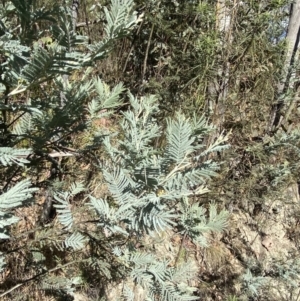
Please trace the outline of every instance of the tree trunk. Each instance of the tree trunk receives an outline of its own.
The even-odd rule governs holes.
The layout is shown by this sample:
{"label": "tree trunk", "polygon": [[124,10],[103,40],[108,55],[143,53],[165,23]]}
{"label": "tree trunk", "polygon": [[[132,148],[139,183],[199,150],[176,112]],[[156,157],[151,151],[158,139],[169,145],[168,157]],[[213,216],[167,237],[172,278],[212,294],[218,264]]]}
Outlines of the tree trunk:
{"label": "tree trunk", "polygon": [[72,17],[73,25],[73,29],[74,33],[76,31],[76,27],[78,15],[79,6],[80,4],[80,0],[73,0],[72,5]]}
{"label": "tree trunk", "polygon": [[[222,52],[222,56],[220,66],[218,69],[216,79],[210,84],[208,88],[209,96],[209,104],[208,102],[209,116],[213,111],[216,118],[214,124],[218,129],[219,133],[223,131],[222,126],[225,120],[226,100],[228,92],[228,87],[230,71],[230,63],[228,59],[232,42],[232,33],[233,11],[232,7],[235,8],[236,4],[235,5],[236,0],[234,0],[231,8],[229,8],[227,0],[218,0],[216,10],[216,30],[220,32],[220,36],[222,36],[219,46]],[[212,100],[215,99],[215,102]]]}
{"label": "tree trunk", "polygon": [[[295,76],[293,69],[296,57],[296,53],[299,46],[300,30],[300,0],[296,0],[291,4],[290,11],[290,17],[287,34],[286,36],[287,48],[283,70],[283,79],[278,85],[278,94],[277,98],[281,98],[277,102],[272,109],[268,132],[275,131],[278,129],[282,121],[282,110],[284,106],[284,95],[289,89],[293,89],[293,80]],[[294,95],[294,99],[290,100],[292,102],[296,99],[297,95]],[[293,104],[291,102],[290,106]],[[290,108],[287,110],[290,111]]]}

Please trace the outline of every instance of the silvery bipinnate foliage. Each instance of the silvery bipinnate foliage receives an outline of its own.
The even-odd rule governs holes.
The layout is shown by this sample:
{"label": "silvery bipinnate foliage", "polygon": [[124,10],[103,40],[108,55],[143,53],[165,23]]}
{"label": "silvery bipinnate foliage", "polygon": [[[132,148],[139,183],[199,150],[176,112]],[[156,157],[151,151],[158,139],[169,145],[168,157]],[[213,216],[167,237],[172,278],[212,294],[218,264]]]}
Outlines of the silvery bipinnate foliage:
{"label": "silvery bipinnate foliage", "polygon": [[[166,121],[165,128],[159,126],[156,117],[159,111],[158,102],[155,96],[146,96],[139,99],[128,93],[130,108],[122,113],[119,133],[112,135],[108,134],[102,139],[108,159],[99,165],[109,192],[104,198],[96,198],[91,195],[89,206],[96,212],[98,219],[98,225],[106,236],[112,236],[116,234],[141,237],[146,234],[155,236],[169,230],[174,231],[190,238],[197,244],[208,246],[204,234],[211,231],[221,231],[226,227],[228,215],[226,211],[217,212],[217,206],[212,204],[206,209],[193,200],[192,196],[200,196],[208,191],[209,180],[216,175],[219,167],[211,158],[213,153],[227,148],[226,142],[229,136],[221,135],[209,145],[204,145],[204,138],[212,129],[204,118],[195,116],[190,119],[179,113]],[[193,295],[193,288],[187,285],[187,275],[177,271],[185,267],[170,267],[170,263],[165,259],[158,260],[153,254],[138,251],[134,252],[124,249],[114,248],[113,253],[128,266],[132,267],[131,279],[146,290],[147,300],[158,300],[157,296],[162,300],[197,300]],[[131,300],[134,294],[130,287],[125,285],[123,293],[124,300]],[[177,279],[179,274],[184,275],[182,279]],[[191,278],[196,274],[193,270]]]}
{"label": "silvery bipinnate foliage", "polygon": [[[13,214],[13,209],[17,208],[23,205],[27,202],[33,197],[33,193],[39,189],[31,187],[31,182],[28,180],[23,180],[15,185],[5,192],[0,195],[0,239],[10,239],[9,231],[8,227],[18,222],[20,219]],[[0,253],[0,272],[5,265],[4,256]]]}
{"label": "silvery bipinnate foliage", "polygon": [[[1,20],[0,25],[0,71],[1,75],[0,84],[0,108],[4,116],[7,112],[11,112],[10,121],[2,116],[1,125],[1,134],[5,147],[0,147],[0,163],[5,167],[14,165],[25,166],[36,153],[47,152],[46,145],[60,138],[59,136],[73,131],[81,117],[88,97],[98,85],[94,86],[94,81],[84,81],[80,84],[64,81],[62,77],[70,75],[74,71],[81,70],[87,75],[97,59],[103,59],[113,47],[114,41],[123,37],[140,21],[133,9],[134,4],[132,0],[112,0],[110,6],[104,9],[105,19],[105,30],[106,36],[99,42],[89,45],[87,37],[77,34],[73,29],[71,10],[65,6],[54,5],[49,8],[41,7],[34,1],[13,0],[3,3],[0,7]],[[0,199],[0,239],[9,239],[9,227],[19,220],[13,213],[13,210],[31,200],[36,188],[32,188],[30,180],[23,180],[15,184],[5,183]],[[85,238],[79,232],[73,231],[73,218],[69,204],[69,200],[73,193],[78,193],[79,185],[68,191],[57,191],[54,197],[57,203],[58,221],[72,233],[63,242],[64,247],[78,250],[84,246]],[[36,24],[47,23],[47,30],[33,30]],[[47,93],[36,97],[36,91],[47,85]],[[26,102],[15,101],[14,97],[23,97],[22,93],[27,93]],[[5,262],[1,252],[0,259],[0,271],[4,266]],[[32,146],[28,149],[20,148],[21,143]],[[107,110],[110,103],[106,101],[102,108]],[[60,109],[63,96],[64,110]],[[47,40],[47,46],[43,43]]]}
{"label": "silvery bipinnate foliage", "polygon": [[[200,196],[208,191],[209,180],[216,175],[219,167],[213,160],[213,154],[226,148],[227,135],[221,135],[209,144],[205,144],[205,137],[212,129],[204,118],[196,116],[190,119],[179,113],[167,120],[163,126],[156,120],[159,109],[158,102],[155,96],[146,96],[138,99],[128,92],[128,97],[130,105],[128,111],[123,111],[118,133],[110,133],[108,129],[95,134],[93,144],[101,143],[106,153],[99,166],[108,190],[107,194],[101,198],[90,195],[89,206],[97,215],[98,230],[113,239],[115,234],[126,237],[141,237],[145,234],[155,235],[170,230],[189,237],[196,243],[206,245],[204,233],[210,231],[222,231],[226,225],[227,212],[223,211],[218,213],[216,205],[212,204],[205,210],[198,202],[194,202],[192,196]],[[93,119],[109,116],[114,108],[120,105],[125,89],[121,83],[110,89],[101,79],[87,80],[95,61],[106,57],[113,46],[115,41],[127,34],[130,29],[140,21],[133,9],[133,0],[112,0],[110,6],[104,10],[105,19],[104,38],[99,42],[89,45],[86,37],[76,34],[73,29],[71,11],[65,7],[61,7],[56,11],[40,11],[39,15],[31,12],[30,1],[13,0],[8,12],[3,11],[3,15],[14,12],[22,24],[22,38],[18,38],[8,19],[0,24],[0,35],[1,55],[5,58],[0,62],[1,76],[0,91],[2,99],[16,96],[43,85],[47,88],[47,95],[28,99],[26,103],[0,104],[1,110],[9,110],[19,114],[12,125],[12,132],[15,136],[14,148],[1,148],[0,153],[0,161],[5,166],[15,164],[21,165],[28,163],[31,153],[43,150],[66,134],[78,131],[77,124],[85,111],[88,126],[92,124]],[[172,267],[167,259],[158,260],[155,255],[140,251],[130,252],[126,244],[122,250],[116,250],[112,240],[112,251],[118,259],[131,269],[130,278],[147,290],[146,300],[175,300],[196,300],[192,288],[186,284],[194,275],[193,269],[188,265]],[[53,193],[58,220],[65,232],[63,240],[54,238],[56,245],[78,251],[84,247],[88,237],[77,228],[71,204],[74,195],[84,190],[81,185],[76,184],[68,190],[59,189]],[[3,193],[0,198],[0,232],[3,239],[8,238],[8,227],[17,221],[11,210],[24,204],[26,200],[30,199],[35,189],[30,187],[30,182],[26,180],[18,183]],[[51,23],[47,32],[53,41],[45,47],[42,40],[34,41],[26,30],[32,25],[44,18]],[[48,277],[45,281],[46,288],[70,291],[74,282],[70,279],[61,279],[57,277]],[[85,79],[79,82],[65,81],[64,76],[81,69]],[[17,149],[17,144],[25,140],[30,142],[32,149]],[[133,295],[129,287],[123,292],[125,299],[132,299]],[[34,250],[36,261],[38,256],[43,255]],[[0,256],[0,267],[5,263]]]}
{"label": "silvery bipinnate foliage", "polygon": [[[147,233],[164,231],[180,224],[188,233],[192,228],[199,233],[208,230],[219,231],[225,228],[227,213],[223,212],[217,214],[215,205],[211,205],[208,220],[205,214],[206,210],[196,204],[190,204],[189,196],[200,195],[208,191],[207,181],[217,173],[218,165],[208,158],[211,153],[222,150],[228,147],[225,143],[228,137],[222,135],[211,145],[203,145],[204,135],[211,130],[203,117],[190,119],[179,113],[167,122],[165,130],[158,126],[155,115],[158,110],[158,102],[154,96],[149,96],[138,99],[129,93],[131,108],[123,113],[123,118],[121,122],[121,130],[117,137],[105,136],[103,143],[110,160],[101,167],[110,193],[113,198],[113,203],[105,199],[95,199],[92,195],[90,198],[92,207],[96,210],[99,215],[102,226],[111,232],[120,232],[129,234],[133,232],[147,232]],[[165,146],[160,147],[156,146],[158,137],[163,137]],[[192,219],[196,224],[191,227],[190,223]]]}
{"label": "silvery bipinnate foliage", "polygon": [[266,282],[267,278],[265,277],[259,276],[255,276],[251,273],[250,269],[247,269],[245,273],[243,274],[242,278],[243,284],[243,288],[246,294],[250,296],[258,296],[259,294],[259,290]]}

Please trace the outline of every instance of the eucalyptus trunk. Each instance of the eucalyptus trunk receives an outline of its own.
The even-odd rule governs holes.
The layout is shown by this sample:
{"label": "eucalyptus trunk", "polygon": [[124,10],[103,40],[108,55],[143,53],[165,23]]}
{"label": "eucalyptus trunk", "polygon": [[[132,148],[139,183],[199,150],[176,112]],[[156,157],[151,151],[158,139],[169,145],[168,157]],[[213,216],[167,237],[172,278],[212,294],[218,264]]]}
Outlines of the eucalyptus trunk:
{"label": "eucalyptus trunk", "polygon": [[[269,126],[268,131],[276,131],[284,121],[284,119],[287,120],[290,114],[295,106],[295,103],[298,99],[299,89],[294,91],[295,69],[295,63],[297,60],[297,49],[299,48],[300,28],[300,0],[295,0],[290,7],[290,15],[287,33],[286,37],[287,49],[283,68],[282,81],[278,85],[278,97],[279,99],[273,107]],[[285,114],[282,112],[285,106],[285,100],[287,92],[289,92],[292,94],[292,98],[289,100],[288,107]]]}
{"label": "eucalyptus trunk", "polygon": [[232,10],[232,6],[235,7],[235,0],[231,3],[228,3],[228,1],[222,0],[218,0],[216,7],[216,29],[219,33],[221,38],[220,40],[219,47],[221,55],[221,60],[218,69],[216,79],[212,82],[210,84],[208,88],[209,96],[209,102],[208,106],[210,111],[209,114],[214,113],[215,117],[216,117],[215,124],[221,133],[225,118],[226,104],[226,100],[228,93],[228,87],[230,72],[230,66],[229,57],[231,49],[232,39],[233,41],[232,32],[232,23],[233,19]]}

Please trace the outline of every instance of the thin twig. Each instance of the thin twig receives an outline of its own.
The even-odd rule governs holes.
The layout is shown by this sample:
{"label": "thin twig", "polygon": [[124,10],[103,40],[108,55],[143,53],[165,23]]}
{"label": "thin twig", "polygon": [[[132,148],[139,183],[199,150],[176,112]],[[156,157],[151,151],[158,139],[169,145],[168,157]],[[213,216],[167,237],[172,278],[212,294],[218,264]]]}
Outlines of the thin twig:
{"label": "thin twig", "polygon": [[5,296],[6,295],[10,293],[21,286],[35,279],[48,273],[50,273],[63,268],[72,264],[79,262],[79,261],[82,262],[88,261],[88,259],[83,259],[85,260],[75,260],[71,262],[67,263],[63,265],[58,266],[47,271],[45,271],[34,276],[30,278],[23,281],[23,282],[16,285],[8,290],[2,294],[1,293],[0,298]]}
{"label": "thin twig", "polygon": [[143,67],[142,78],[144,80],[145,75],[147,67],[148,56],[151,42],[152,37],[154,29],[154,24],[153,22],[151,29],[150,35],[148,41],[145,55]]}
{"label": "thin twig", "polygon": [[178,263],[179,257],[183,247],[183,242],[184,244],[187,235],[186,231],[184,235],[182,238],[181,242],[177,255],[174,265],[175,268],[177,264]]}
{"label": "thin twig", "polygon": [[89,25],[91,25],[99,23],[101,20],[96,20],[92,21],[78,22],[76,25],[76,29],[83,27],[89,27]]}
{"label": "thin twig", "polygon": [[16,285],[1,295],[0,296],[1,297],[3,297],[11,292],[24,284],[25,283],[20,283]]}
{"label": "thin twig", "polygon": [[[63,152],[51,152],[53,153],[44,154],[48,157],[54,158],[67,157],[72,157],[78,155],[79,155],[79,154],[75,152],[76,153],[72,153],[68,152],[67,153]],[[16,158],[26,158],[29,156],[25,155],[20,155],[16,156]]]}
{"label": "thin twig", "polygon": [[[90,22],[88,20],[87,11],[86,4],[86,0],[83,1],[84,7],[85,23],[86,23],[87,29],[88,34],[89,44],[91,44],[91,37],[90,28],[89,26]],[[76,27],[77,29],[77,26]]]}
{"label": "thin twig", "polygon": [[127,65],[129,61],[130,56],[134,47],[134,44],[135,40],[139,33],[141,29],[143,22],[143,20],[140,24],[140,25],[132,41],[131,46],[129,51],[124,65],[123,70],[122,72],[124,73],[127,67]]}

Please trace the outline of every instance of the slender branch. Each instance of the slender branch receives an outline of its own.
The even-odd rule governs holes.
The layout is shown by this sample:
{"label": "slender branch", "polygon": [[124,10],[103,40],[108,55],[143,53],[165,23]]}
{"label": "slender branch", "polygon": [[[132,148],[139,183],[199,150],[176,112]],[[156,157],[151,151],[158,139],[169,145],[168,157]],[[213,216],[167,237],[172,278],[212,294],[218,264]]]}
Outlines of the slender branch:
{"label": "slender branch", "polygon": [[[66,152],[68,153],[64,152],[54,152],[50,153],[45,153],[46,156],[48,157],[48,156],[52,158],[68,157],[72,157],[78,155],[79,155],[79,154],[75,152],[74,153]],[[26,158],[29,156],[25,155],[20,155],[16,156],[16,158]]]}
{"label": "slender branch", "polygon": [[101,20],[93,20],[95,21],[78,22],[76,25],[76,29],[83,27],[89,27],[89,25],[91,25],[99,23]]}
{"label": "slender branch", "polygon": [[9,127],[17,121],[23,116],[27,113],[25,112],[22,113],[17,117],[10,123],[6,126]]}
{"label": "slender branch", "polygon": [[183,238],[182,236],[182,238],[180,246],[175,260],[174,266],[175,268],[177,264],[180,256],[181,250],[182,252],[183,245],[185,241],[187,234],[185,231]]}
{"label": "slender branch", "polygon": [[268,133],[273,131],[273,134],[278,130],[282,121],[282,111],[285,105],[284,97],[289,89],[294,89],[291,86],[292,80],[295,76],[294,65],[300,40],[300,21],[299,17],[300,7],[300,1],[298,0],[291,4],[290,9],[290,16],[286,39],[287,43],[287,48],[283,68],[283,72],[284,80],[278,84],[277,90],[277,94],[279,98],[273,106],[271,112],[270,120],[268,125],[267,132]]}
{"label": "slender branch", "polygon": [[151,42],[154,29],[154,24],[153,22],[151,29],[151,30],[148,41],[145,55],[144,62],[143,66],[142,79],[144,79],[146,71],[148,58],[150,46]]}
{"label": "slender branch", "polygon": [[73,30],[75,34],[76,29],[76,25],[78,16],[78,13],[80,2],[79,0],[73,0],[72,5],[72,12]]}
{"label": "slender branch", "polygon": [[87,259],[83,259],[85,260],[75,260],[71,262],[67,263],[63,265],[58,266],[47,271],[42,272],[28,279],[27,279],[20,283],[16,285],[2,294],[1,293],[0,298],[3,297],[8,294],[15,290],[21,286],[42,276],[46,274],[50,273],[68,266],[75,263],[80,262],[84,262],[89,260]]}
{"label": "slender branch", "polygon": [[131,46],[129,51],[124,65],[123,70],[122,72],[124,73],[127,67],[128,62],[131,54],[134,47],[134,43],[141,29],[143,22],[143,20],[140,24],[140,25],[132,41]]}
{"label": "slender branch", "polygon": [[26,283],[20,283],[16,285],[4,293],[0,295],[0,297],[3,297],[16,289]]}
{"label": "slender branch", "polygon": [[175,166],[175,168],[166,176],[165,180],[160,183],[161,184],[167,182],[169,179],[171,177],[176,173],[179,171],[184,169],[190,166],[191,164],[192,163],[187,163],[183,165],[180,164],[183,164],[186,159],[186,157],[184,157],[182,161],[178,164],[180,165]]}
{"label": "slender branch", "polygon": [[[5,94],[4,92],[5,97],[4,98],[5,100],[4,103],[6,107],[8,104],[8,97],[10,93],[10,89],[8,85],[6,83],[5,88]],[[3,121],[4,125],[6,125],[7,119],[7,114],[6,110],[3,110],[2,113]]]}
{"label": "slender branch", "polygon": [[[86,0],[83,1],[84,5],[84,8],[85,20],[87,28],[89,43],[90,45],[91,43],[91,36],[89,24],[88,17],[87,13]],[[76,27],[77,29],[77,26]]]}
{"label": "slender branch", "polygon": [[297,97],[300,91],[299,87],[296,93],[296,97],[295,97],[291,100],[286,112],[279,121],[277,127],[275,128],[278,128],[282,125],[280,124],[284,125],[284,123],[288,122],[288,120],[291,114],[295,107],[295,106],[299,100],[299,97]]}
{"label": "slender branch", "polygon": [[6,183],[4,187],[0,190],[5,191],[6,191],[6,190],[11,182],[14,178],[19,172],[21,169],[21,168],[19,165],[16,170],[14,172],[10,178]]}

